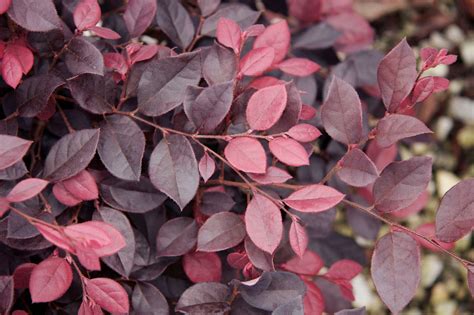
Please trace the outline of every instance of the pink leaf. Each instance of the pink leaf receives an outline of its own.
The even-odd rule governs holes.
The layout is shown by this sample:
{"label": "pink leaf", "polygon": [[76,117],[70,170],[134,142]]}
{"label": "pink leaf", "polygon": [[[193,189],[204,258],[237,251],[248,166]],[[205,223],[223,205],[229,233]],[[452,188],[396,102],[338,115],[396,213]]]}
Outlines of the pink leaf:
{"label": "pink leaf", "polygon": [[266,130],[270,128],[278,121],[286,107],[287,99],[287,93],[284,85],[277,85],[260,89],[251,96],[248,102],[246,113],[247,120],[251,129],[258,130]]}
{"label": "pink leaf", "polygon": [[102,308],[107,311],[111,313],[129,313],[129,302],[128,295],[124,288],[120,284],[115,281],[111,279],[105,278],[96,278],[92,279],[85,279],[86,290],[89,297]]}
{"label": "pink leaf", "polygon": [[310,281],[304,281],[307,288],[306,293],[303,300],[304,306],[305,314],[323,314],[325,307],[325,303],[324,298],[321,291],[314,282]]}
{"label": "pink leaf", "polygon": [[226,157],[230,164],[241,171],[260,174],[264,174],[266,171],[266,155],[263,147],[258,140],[248,137],[240,137],[231,140],[226,147],[224,152]]}
{"label": "pink leaf", "polygon": [[233,49],[234,53],[237,54],[239,53],[242,40],[242,33],[239,25],[233,20],[221,17],[217,23],[216,36],[217,40],[224,46]]}
{"label": "pink leaf", "polygon": [[448,89],[450,81],[448,79],[440,77],[433,77],[434,83],[434,88],[433,92],[440,92],[445,90]]}
{"label": "pink leaf", "polygon": [[36,178],[30,178],[21,181],[17,184],[15,186],[9,193],[6,198],[10,202],[21,202],[29,199],[37,195],[48,185],[48,181]]}
{"label": "pink leaf", "polygon": [[376,207],[379,211],[388,213],[402,209],[415,201],[420,194],[424,192],[431,178],[432,161],[432,157],[414,157],[408,160],[399,162],[393,162],[383,170],[379,178],[374,182],[373,193]]}
{"label": "pink leaf", "polygon": [[111,242],[99,248],[95,249],[95,253],[101,257],[105,256],[109,256],[116,253],[126,246],[126,242],[123,236],[115,227],[110,224],[104,222],[96,221],[88,221],[87,223],[91,226],[93,226],[98,229],[105,233]]}
{"label": "pink leaf", "polygon": [[304,58],[292,58],[284,60],[277,65],[278,69],[290,75],[298,76],[303,77],[308,76],[316,72],[320,69],[320,66],[316,63],[308,59]]}
{"label": "pink leaf", "polygon": [[220,282],[222,275],[222,268],[221,261],[219,257],[216,253],[211,253],[196,252],[187,254],[183,258],[183,268],[186,274],[191,281],[195,283],[202,282]]}
{"label": "pink leaf", "polygon": [[96,0],[81,0],[76,6],[73,14],[74,22],[78,30],[84,30],[96,25],[99,21],[101,17],[101,10],[99,5]]}
{"label": "pink leaf", "polygon": [[303,257],[304,254],[308,245],[308,236],[304,227],[300,225],[300,223],[295,220],[293,220],[290,226],[289,233],[289,239],[291,247],[296,254],[300,257]]}
{"label": "pink leaf", "polygon": [[272,254],[276,249],[281,241],[283,230],[282,217],[279,209],[270,199],[259,194],[254,194],[254,198],[249,203],[246,210],[245,217],[246,230],[250,238],[256,246],[267,253]]}
{"label": "pink leaf", "polygon": [[305,187],[294,192],[283,201],[290,207],[296,210],[303,212],[319,212],[327,210],[335,206],[346,196],[333,188],[323,185],[318,184],[314,184]]}
{"label": "pink leaf", "polygon": [[309,161],[308,154],[302,145],[294,140],[287,138],[279,137],[274,139],[269,142],[269,146],[270,150],[275,157],[283,163],[292,166],[298,166],[309,165]]}
{"label": "pink leaf", "polygon": [[10,86],[15,89],[18,85],[21,79],[23,70],[21,63],[16,56],[11,53],[7,51],[4,55],[2,62],[2,76],[5,82]]}
{"label": "pink leaf", "polygon": [[103,246],[110,244],[112,241],[109,237],[101,228],[96,226],[92,221],[88,221],[82,223],[70,225],[64,228],[64,234],[76,243],[81,243],[91,248],[97,249]]}
{"label": "pink leaf", "polygon": [[286,82],[277,78],[269,76],[263,76],[256,78],[247,86],[258,90],[268,87],[278,85],[282,85],[286,83]]}
{"label": "pink leaf", "polygon": [[253,49],[243,57],[239,64],[240,74],[250,76],[256,76],[261,74],[267,70],[272,64],[275,54],[275,50],[270,47],[265,47],[261,48]]}
{"label": "pink leaf", "polygon": [[3,14],[8,11],[9,8],[12,0],[3,0],[1,1],[0,2],[0,14]]}
{"label": "pink leaf", "polygon": [[76,175],[66,180],[62,181],[65,189],[75,198],[81,200],[93,200],[98,198],[98,188],[94,178],[87,170],[83,170]]}
{"label": "pink leaf", "polygon": [[34,268],[30,276],[29,287],[33,303],[46,302],[54,301],[62,296],[67,291],[71,284],[73,276],[71,268],[67,261],[65,259],[57,257],[50,257],[39,264]]}
{"label": "pink leaf", "polygon": [[352,186],[359,187],[363,187],[368,185],[372,183],[377,179],[378,175],[378,171],[375,165],[367,156],[364,152],[359,149],[353,149],[344,156],[341,164],[342,168],[337,173],[340,179]]}
{"label": "pink leaf", "polygon": [[451,242],[456,241],[471,231],[474,226],[474,179],[468,179],[462,181],[449,190],[443,197],[438,208],[436,216],[436,236],[441,240],[445,242]]}
{"label": "pink leaf", "polygon": [[37,265],[38,264],[30,263],[24,263],[16,267],[16,268],[13,274],[14,280],[14,286],[17,290],[18,289],[28,288],[32,271]]}
{"label": "pink leaf", "polygon": [[265,28],[265,26],[261,24],[256,24],[249,26],[244,32],[244,37],[246,38],[251,37],[255,37],[260,35],[264,32]]}
{"label": "pink leaf", "polygon": [[8,45],[6,49],[6,53],[14,55],[21,65],[23,74],[27,74],[31,69],[33,65],[34,61],[34,57],[33,54],[29,48],[24,45],[26,45],[25,43],[21,41],[17,41],[17,42]]}
{"label": "pink leaf", "polygon": [[327,272],[324,276],[326,278],[333,281],[336,280],[351,280],[359,274],[362,270],[362,266],[358,263],[354,261],[348,259],[344,259],[338,261],[331,265],[331,266]]}
{"label": "pink leaf", "polygon": [[313,119],[316,115],[316,109],[313,107],[309,105],[303,104],[301,110],[299,119],[302,120],[309,120]]}
{"label": "pink leaf", "polygon": [[103,315],[103,313],[99,305],[92,301],[88,301],[88,300],[84,298],[82,302],[78,311],[78,315]]}
{"label": "pink leaf", "polygon": [[247,175],[253,180],[261,184],[266,184],[283,183],[292,178],[292,176],[286,172],[286,171],[274,166],[269,166],[265,174],[256,174],[248,173]]}
{"label": "pink leaf", "polygon": [[417,242],[407,234],[400,232],[391,232],[382,237],[376,244],[372,257],[371,268],[372,278],[378,293],[391,312],[395,314],[399,313],[410,301],[413,297],[420,282],[420,252]]}
{"label": "pink leaf", "polygon": [[376,141],[370,141],[366,152],[368,156],[374,163],[379,171],[379,172],[383,170],[389,164],[394,161],[397,156],[398,150],[396,145],[393,145],[386,148],[382,148],[378,146]]}
{"label": "pink leaf", "polygon": [[432,76],[428,76],[430,77],[424,77],[417,81],[415,85],[411,96],[411,100],[412,104],[416,104],[417,103],[422,102],[428,98],[434,91],[435,85],[434,80]]}
{"label": "pink leaf", "polygon": [[329,16],[326,20],[327,23],[342,34],[338,36],[335,45],[334,45],[337,50],[345,53],[350,53],[365,49],[373,43],[374,39],[374,31],[366,19],[357,13],[352,11],[342,12],[340,14]]}
{"label": "pink leaf", "polygon": [[270,47],[274,49],[274,57],[271,64],[276,64],[281,62],[285,57],[288,51],[291,37],[289,28],[285,19],[279,22],[271,25],[267,27],[263,33],[257,37],[254,43],[253,48],[255,49],[259,48]]}
{"label": "pink leaf", "polygon": [[288,130],[287,135],[300,142],[311,142],[315,140],[320,136],[321,136],[321,132],[315,127],[309,124],[303,123],[294,126]]}
{"label": "pink leaf", "polygon": [[2,144],[0,147],[0,171],[12,165],[21,160],[28,150],[32,143],[32,141],[25,140],[14,136],[6,135],[0,135],[0,143]]}
{"label": "pink leaf", "polygon": [[321,109],[321,117],[323,125],[326,130],[331,137],[340,142],[347,144],[356,144],[361,140],[363,135],[362,126],[362,109],[360,100],[358,95],[354,88],[349,84],[335,76],[329,87],[328,95]]}
{"label": "pink leaf", "polygon": [[112,69],[117,72],[121,74],[126,74],[128,70],[128,67],[124,57],[119,53],[106,53],[102,56],[104,56],[104,63],[105,67]]}
{"label": "pink leaf", "polygon": [[395,47],[383,58],[378,67],[377,73],[378,81],[382,96],[383,101],[387,110],[390,112],[394,112],[401,102],[411,91],[417,76],[416,63],[416,59],[413,51],[404,38],[399,44]]}
{"label": "pink leaf", "polygon": [[378,122],[377,127],[377,131],[376,138],[378,146],[383,148],[388,147],[402,139],[432,132],[425,124],[418,119],[414,117],[406,115],[392,114],[385,117]]}
{"label": "pink leaf", "polygon": [[320,19],[321,15],[322,4],[327,2],[332,3],[332,1],[312,0],[288,0],[289,15],[294,17],[304,23],[312,23],[317,21]]}
{"label": "pink leaf", "polygon": [[53,193],[56,199],[63,204],[71,207],[76,205],[82,202],[82,200],[77,198],[71,193],[67,190],[62,182],[59,182],[53,185]]}
{"label": "pink leaf", "polygon": [[130,56],[131,60],[131,63],[134,64],[138,62],[148,60],[154,57],[158,52],[160,47],[162,47],[163,46],[153,45],[144,45]]}
{"label": "pink leaf", "polygon": [[301,257],[296,256],[291,259],[285,263],[281,265],[284,269],[297,274],[313,276],[317,275],[324,266],[324,261],[315,253],[307,249]]}
{"label": "pink leaf", "polygon": [[[416,232],[433,240],[437,243],[443,248],[447,250],[450,250],[454,248],[455,244],[452,242],[445,242],[441,241],[436,238],[436,233],[435,224],[433,223],[426,223],[421,225],[416,228]],[[433,245],[424,239],[415,235],[416,240],[418,241],[420,245],[428,249],[436,252],[441,250],[439,248]]]}
{"label": "pink leaf", "polygon": [[214,161],[209,155],[206,151],[204,154],[202,158],[200,159],[199,164],[199,170],[200,174],[204,181],[205,182],[207,182],[211,176],[212,176],[215,171],[216,166]]}
{"label": "pink leaf", "polygon": [[2,198],[0,198],[0,217],[2,217],[5,212],[9,210],[9,206],[10,206],[8,201],[6,199]]}
{"label": "pink leaf", "polygon": [[94,251],[81,244],[80,244],[76,246],[76,254],[82,266],[83,266],[87,269],[93,271],[97,271],[101,270],[101,267],[99,257]]}
{"label": "pink leaf", "polygon": [[107,39],[115,40],[121,38],[120,34],[108,28],[101,27],[97,26],[93,26],[89,28],[92,31],[98,36],[102,38]]}
{"label": "pink leaf", "polygon": [[428,202],[430,197],[430,194],[426,189],[413,203],[406,207],[400,210],[391,213],[392,216],[400,218],[405,218],[409,216],[419,212],[420,211],[425,207]]}
{"label": "pink leaf", "polygon": [[70,240],[59,230],[42,223],[36,223],[35,226],[45,239],[52,243],[53,244],[61,248],[73,253],[75,252],[73,245],[72,245]]}

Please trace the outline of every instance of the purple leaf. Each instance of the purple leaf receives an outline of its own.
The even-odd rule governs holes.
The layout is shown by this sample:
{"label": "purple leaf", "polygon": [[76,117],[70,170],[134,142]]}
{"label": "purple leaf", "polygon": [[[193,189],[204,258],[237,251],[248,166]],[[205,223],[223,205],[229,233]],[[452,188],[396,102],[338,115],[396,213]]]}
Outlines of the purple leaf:
{"label": "purple leaf", "polygon": [[197,85],[201,77],[201,64],[199,51],[194,53],[180,54],[179,56],[166,58],[150,63],[141,77],[138,87],[138,101],[140,111],[146,115],[151,116],[158,116],[168,112],[181,104],[184,99],[184,89],[189,85]]}
{"label": "purple leaf", "polygon": [[213,215],[220,212],[226,212],[231,210],[235,204],[234,200],[232,198],[229,194],[217,191],[207,191],[202,196],[201,208],[201,212],[209,216]]}
{"label": "purple leaf", "polygon": [[250,237],[246,237],[244,244],[246,253],[251,263],[256,267],[262,270],[267,271],[271,271],[275,270],[273,259],[273,255],[266,252],[262,250],[254,244]]}
{"label": "purple leaf", "polygon": [[333,315],[366,315],[366,309],[364,305],[363,307],[361,307],[353,309],[347,309],[339,311]]}
{"label": "purple leaf", "polygon": [[210,85],[227,82],[235,79],[237,72],[238,61],[235,56],[235,55],[231,50],[220,45],[216,43],[203,53],[203,57],[202,72],[204,78],[208,83]]}
{"label": "purple leaf", "polygon": [[180,217],[167,221],[160,229],[156,239],[157,247],[157,253],[159,257],[170,257],[183,255],[190,251],[196,244],[198,232],[198,226],[194,219],[186,217]]}
{"label": "purple leaf", "polygon": [[231,248],[242,242],[246,235],[245,224],[239,216],[233,213],[227,212],[222,212],[212,215],[201,227],[198,233],[197,250],[203,252],[215,252]]}
{"label": "purple leaf", "polygon": [[420,252],[418,244],[411,236],[401,232],[390,232],[381,238],[376,244],[372,258],[371,269],[371,275],[378,293],[383,301],[393,314],[397,314],[408,304],[415,294],[420,281]]}
{"label": "purple leaf", "polygon": [[115,176],[122,179],[136,181],[140,180],[142,165],[142,160],[145,148],[145,138],[143,132],[135,122],[131,118],[123,116],[114,115],[106,117],[104,126],[102,126],[97,149],[99,155],[106,168]]}
{"label": "purple leaf", "polygon": [[358,95],[352,86],[335,76],[330,85],[328,95],[321,109],[321,118],[325,129],[331,137],[340,142],[347,144],[356,144],[361,140],[363,135],[362,126],[362,112],[361,103]]}
{"label": "purple leaf", "polygon": [[474,226],[474,179],[467,179],[457,184],[444,195],[440,203],[436,216],[436,235],[439,240],[446,242],[452,242],[456,241],[471,231]]}
{"label": "purple leaf", "polygon": [[50,74],[39,75],[28,78],[16,89],[15,94],[20,116],[25,117],[33,117],[39,114],[47,105],[49,98],[56,89],[64,83],[60,78]]}
{"label": "purple leaf", "polygon": [[117,96],[117,91],[115,82],[112,80],[111,76],[105,75],[106,76],[101,76],[93,74],[84,74],[67,81],[72,96],[83,109],[95,114],[101,114],[110,113],[113,111]]}
{"label": "purple leaf", "polygon": [[404,38],[400,43],[396,46],[383,58],[378,67],[377,74],[379,86],[384,104],[388,112],[394,112],[402,101],[411,91],[417,76],[416,63],[416,59],[413,51]]}
{"label": "purple leaf", "polygon": [[180,47],[184,49],[190,44],[193,39],[195,32],[194,25],[188,13],[179,1],[171,0],[158,0],[158,8],[156,16],[156,22],[163,32],[175,43]]}
{"label": "purple leaf", "polygon": [[416,118],[411,116],[405,115],[396,114],[392,114],[385,117],[378,122],[377,127],[376,139],[379,147],[385,148],[390,146],[398,141],[402,139],[432,132],[423,122]]}
{"label": "purple leaf", "polygon": [[214,174],[216,168],[215,161],[211,158],[207,152],[205,152],[199,162],[199,172],[205,183],[206,182],[210,179],[209,178]]}
{"label": "purple leaf", "polygon": [[0,180],[14,180],[18,179],[22,177],[26,174],[28,173],[28,171],[24,162],[20,161],[2,170],[0,170]]}
{"label": "purple leaf", "polygon": [[13,136],[0,134],[0,143],[2,144],[0,148],[0,170],[3,170],[13,165],[21,160],[28,150],[32,142]]}
{"label": "purple leaf", "polygon": [[160,291],[153,285],[149,283],[145,282],[137,282],[134,288],[132,293],[131,298],[132,305],[134,312],[142,314],[169,314],[169,307],[166,299]]}
{"label": "purple leaf", "polygon": [[204,89],[194,101],[188,102],[184,101],[184,109],[187,116],[197,129],[199,131],[203,133],[211,133],[216,129],[226,116],[230,109],[233,98],[234,81],[217,84]]}
{"label": "purple leaf", "polygon": [[221,0],[197,0],[197,2],[201,11],[202,16],[208,16],[213,13],[217,9],[221,2]]}
{"label": "purple leaf", "polygon": [[77,174],[81,171],[85,169],[92,159],[94,157],[100,134],[99,129],[84,129],[67,135],[63,137],[52,147],[45,160],[44,173],[44,177],[51,181],[60,181],[71,177]]}
{"label": "purple leaf", "polygon": [[365,153],[359,149],[355,148],[348,152],[344,157],[341,164],[342,168],[337,173],[340,179],[348,184],[352,186],[359,187],[367,186],[375,181],[378,177],[378,171],[375,165]]}
{"label": "purple leaf", "polygon": [[83,37],[77,37],[72,40],[69,45],[66,51],[65,58],[65,62],[68,69],[73,75],[77,75],[85,73],[100,75],[104,75],[104,62],[103,57],[100,51],[92,44]]}
{"label": "purple leaf", "polygon": [[8,12],[8,16],[16,23],[26,29],[33,32],[45,32],[60,28],[62,25],[61,21],[56,11],[54,4],[52,0],[46,0],[39,2],[35,0],[13,0]]}
{"label": "purple leaf", "polygon": [[197,191],[199,184],[199,175],[197,162],[192,148],[189,142],[184,136],[178,135],[171,135],[164,138],[154,149],[150,157],[149,172],[150,180],[155,187],[175,201],[182,210],[194,197]]}
{"label": "purple leaf", "polygon": [[149,26],[154,19],[157,8],[157,2],[154,0],[129,0],[125,11],[123,17],[131,38],[140,36]]}
{"label": "purple leaf", "polygon": [[201,30],[201,34],[208,36],[215,36],[218,21],[222,17],[224,17],[235,21],[240,27],[243,30],[254,24],[260,15],[260,12],[252,11],[248,6],[236,3],[232,4],[223,5],[213,14],[207,18],[206,18]]}
{"label": "purple leaf", "polygon": [[332,46],[337,40],[341,33],[334,28],[330,24],[323,22],[321,22],[310,27],[303,32],[303,33],[296,37],[293,43],[293,48],[297,48],[301,49],[312,50],[327,48]]}
{"label": "purple leaf", "polygon": [[408,160],[399,162],[393,162],[383,170],[379,178],[374,182],[373,193],[376,207],[379,211],[387,213],[402,209],[408,206],[415,201],[420,194],[425,190],[431,178],[432,161],[432,157],[414,157]]}
{"label": "purple leaf", "polygon": [[230,308],[227,302],[231,290],[224,284],[213,282],[205,282],[203,283],[199,283],[192,286],[185,291],[183,293],[179,299],[176,306],[176,311],[185,313],[208,314],[226,313]]}
{"label": "purple leaf", "polygon": [[11,276],[0,276],[0,312],[3,314],[8,314],[10,310],[13,305],[14,299],[14,284],[13,277]]}

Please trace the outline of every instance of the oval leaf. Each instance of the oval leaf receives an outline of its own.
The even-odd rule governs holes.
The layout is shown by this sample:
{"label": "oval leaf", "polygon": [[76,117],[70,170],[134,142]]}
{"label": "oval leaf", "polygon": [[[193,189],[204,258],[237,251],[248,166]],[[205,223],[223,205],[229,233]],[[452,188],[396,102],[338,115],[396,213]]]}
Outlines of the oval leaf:
{"label": "oval leaf", "polygon": [[46,0],[39,2],[35,0],[16,0],[12,2],[8,12],[9,17],[19,25],[28,30],[34,32],[45,32],[61,28],[62,24],[52,0]]}
{"label": "oval leaf", "polygon": [[208,253],[196,252],[194,253],[186,254],[183,258],[183,268],[186,274],[191,281],[195,283],[202,282],[220,282],[222,275],[222,266],[221,261],[219,257],[216,253]]}
{"label": "oval leaf", "polygon": [[242,242],[246,235],[245,226],[243,222],[238,215],[228,212],[222,212],[213,215],[203,224],[198,233],[197,248],[198,251],[207,252],[215,252],[231,248]]}
{"label": "oval leaf", "polygon": [[38,194],[48,185],[48,181],[36,178],[29,178],[22,181],[15,185],[15,186],[8,194],[6,198],[8,202],[21,202],[30,199]]}
{"label": "oval leaf", "polygon": [[279,137],[274,139],[269,142],[269,146],[270,150],[275,157],[283,163],[292,166],[298,166],[309,165],[309,159],[308,154],[302,145],[297,142],[293,140],[288,138]]}
{"label": "oval leaf", "polygon": [[198,227],[195,220],[187,217],[179,217],[166,222],[160,229],[157,236],[156,242],[158,255],[170,257],[183,255],[190,251],[196,244],[198,232]]}
{"label": "oval leaf", "polygon": [[212,176],[215,171],[216,168],[214,160],[211,158],[207,152],[205,152],[199,162],[199,170],[200,174],[204,181],[205,182],[207,182],[211,176]]}
{"label": "oval leaf", "polygon": [[226,157],[230,164],[239,170],[246,172],[261,174],[266,173],[266,156],[264,148],[258,140],[248,137],[238,137],[230,141],[226,147],[224,152]]}
{"label": "oval leaf", "polygon": [[6,169],[8,167],[13,165],[22,159],[28,150],[32,142],[27,140],[22,139],[15,136],[0,134],[0,143],[2,143],[0,150],[0,170]]}
{"label": "oval leaf", "polygon": [[376,140],[379,147],[385,148],[390,146],[398,141],[402,139],[432,132],[423,122],[416,118],[411,116],[405,115],[396,114],[392,114],[385,117],[378,122],[377,127]]}
{"label": "oval leaf", "polygon": [[314,184],[305,187],[294,192],[283,201],[290,207],[296,210],[303,212],[319,212],[327,210],[335,206],[344,198],[344,194],[341,193],[335,189],[327,186],[318,184]]}
{"label": "oval leaf", "polygon": [[271,65],[273,61],[275,54],[274,48],[269,47],[265,47],[261,48],[253,49],[242,58],[239,65],[240,74],[250,76],[256,76],[260,75],[268,69]]}
{"label": "oval leaf", "polygon": [[242,33],[239,25],[235,22],[233,20],[222,17],[218,22],[216,32],[216,37],[219,42],[224,46],[233,49],[234,53],[238,55],[241,45],[242,37]]}
{"label": "oval leaf", "polygon": [[344,156],[341,164],[342,168],[337,173],[340,179],[348,184],[352,186],[359,187],[367,186],[375,181],[378,177],[378,171],[375,165],[364,152],[357,148],[353,149]]}
{"label": "oval leaf", "polygon": [[85,284],[86,290],[89,297],[102,308],[107,311],[113,313],[129,313],[129,302],[128,295],[124,288],[120,284],[115,281],[111,279],[105,278],[95,278],[93,279],[86,279]]}
{"label": "oval leaf", "polygon": [[66,260],[58,257],[51,257],[38,264],[32,271],[30,278],[29,287],[33,303],[54,301],[63,295],[71,285],[73,276],[71,268]]}
{"label": "oval leaf", "polygon": [[96,0],[81,0],[76,6],[74,10],[73,16],[74,22],[78,30],[84,30],[96,25],[99,21],[101,17],[101,10],[99,5]]}
{"label": "oval leaf", "polygon": [[253,180],[261,184],[266,184],[283,183],[292,178],[292,176],[286,171],[274,166],[269,166],[265,174],[256,174],[248,173],[248,176]]}
{"label": "oval leaf", "polygon": [[272,65],[278,63],[284,59],[288,51],[290,44],[290,40],[291,36],[287,21],[283,20],[279,22],[271,25],[266,28],[263,33],[259,35],[256,39],[254,43],[253,48],[272,47],[275,53],[272,61]]}
{"label": "oval leaf", "polygon": [[251,129],[258,130],[266,130],[270,128],[278,121],[286,107],[287,99],[287,95],[285,85],[277,85],[260,89],[251,96],[248,103],[246,111],[246,117]]}
{"label": "oval leaf", "polygon": [[295,220],[293,220],[290,226],[289,233],[289,239],[291,247],[296,254],[300,257],[303,257],[304,254],[308,245],[308,236],[304,227],[300,225],[300,223]]}
{"label": "oval leaf", "polygon": [[149,27],[155,16],[157,8],[157,2],[154,0],[129,0],[125,11],[123,17],[124,21],[129,33],[132,38],[140,36]]}
{"label": "oval leaf", "polygon": [[291,128],[290,128],[286,134],[296,140],[300,142],[311,142],[315,140],[320,136],[321,136],[321,132],[315,127],[309,124],[304,123],[296,125]]}

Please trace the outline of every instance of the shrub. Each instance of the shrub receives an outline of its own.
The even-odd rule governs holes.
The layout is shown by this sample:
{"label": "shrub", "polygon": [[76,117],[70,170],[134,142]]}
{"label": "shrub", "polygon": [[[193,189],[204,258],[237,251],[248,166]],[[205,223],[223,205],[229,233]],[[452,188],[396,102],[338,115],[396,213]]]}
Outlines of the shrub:
{"label": "shrub", "polygon": [[[376,242],[371,261],[371,275],[380,297],[393,313],[399,313],[412,298],[420,281],[420,245],[449,255],[467,268],[472,291],[474,266],[451,251],[453,243],[471,231],[474,220],[474,180],[463,180],[446,193],[438,209],[436,221],[414,231],[397,223],[395,218],[412,214],[425,207],[432,160],[424,155],[397,162],[397,142],[432,132],[414,115],[416,106],[430,95],[448,88],[448,80],[423,74],[427,69],[456,61],[455,56],[429,48],[421,50],[419,63],[405,39],[384,56],[369,48],[373,40],[372,27],[351,9],[350,2],[289,0],[287,9],[279,2],[265,10],[261,1],[257,7],[214,0],[185,1],[163,0],[95,1],[11,0],[0,4],[3,42],[1,41],[3,118],[0,122],[0,229],[1,251],[0,312],[66,313],[95,314],[109,313],[168,314],[170,310],[192,314],[222,313],[243,314],[316,314],[340,311],[354,298],[350,281],[367,266],[363,249],[353,240],[331,229],[337,208],[343,211],[355,234],[374,241],[383,222],[391,229]],[[341,63],[335,52],[346,56]]]}

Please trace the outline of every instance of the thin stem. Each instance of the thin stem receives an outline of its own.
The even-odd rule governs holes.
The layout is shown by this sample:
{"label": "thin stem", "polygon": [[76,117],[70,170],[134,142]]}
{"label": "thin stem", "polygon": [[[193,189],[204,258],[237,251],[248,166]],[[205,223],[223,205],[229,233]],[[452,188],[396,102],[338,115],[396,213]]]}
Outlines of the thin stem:
{"label": "thin stem", "polygon": [[62,109],[59,105],[57,105],[58,111],[60,114],[63,120],[64,121],[69,133],[71,133],[75,132],[75,130],[72,126],[67,117]]}
{"label": "thin stem", "polygon": [[199,22],[196,33],[194,34],[196,34],[193,39],[189,46],[184,50],[187,52],[192,51],[192,50],[197,42],[198,40],[202,38],[201,34],[201,30],[205,20],[206,19],[202,16],[201,15]]}
{"label": "thin stem", "polygon": [[395,228],[414,235],[418,237],[423,239],[428,242],[439,250],[450,256],[461,263],[461,264],[465,266],[474,264],[474,263],[464,259],[458,256],[454,253],[444,248],[436,241],[430,238],[397,223],[393,222],[374,211],[374,206],[369,207],[365,207],[361,205],[351,201],[344,199],[343,203],[357,209],[361,210],[379,220],[384,222],[392,228]]}

